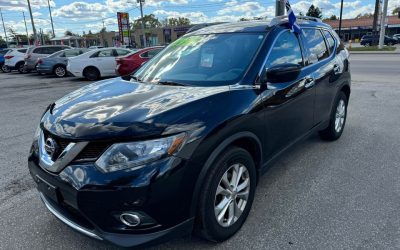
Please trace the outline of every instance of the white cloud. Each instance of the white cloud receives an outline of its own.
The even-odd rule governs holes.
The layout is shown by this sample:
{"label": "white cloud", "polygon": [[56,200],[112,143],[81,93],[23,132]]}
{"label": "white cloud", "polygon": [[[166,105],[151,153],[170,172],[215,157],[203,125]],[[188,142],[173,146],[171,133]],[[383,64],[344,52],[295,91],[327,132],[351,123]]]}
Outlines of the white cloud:
{"label": "white cloud", "polygon": [[191,12],[183,12],[169,11],[161,10],[157,10],[152,13],[158,16],[170,18],[175,17],[173,18],[181,17],[185,17],[191,20],[192,23],[203,23],[208,21],[208,16],[202,12],[201,11]]}
{"label": "white cloud", "polygon": [[[0,0],[0,8],[5,9],[3,10],[23,11],[27,11],[27,1],[25,0]],[[36,9],[38,9],[45,6],[48,6],[48,4],[47,0],[31,0],[31,8]],[[50,5],[51,7],[55,7],[56,6],[54,0],[50,1]]]}
{"label": "white cloud", "polygon": [[261,12],[265,10],[265,6],[264,8],[260,3],[255,1],[245,2],[238,2],[237,0],[233,0],[231,1],[226,3],[224,8],[223,8],[217,12],[220,15],[224,15],[232,13],[246,13],[246,16],[256,16]]}
{"label": "white cloud", "polygon": [[57,9],[53,11],[53,15],[56,17],[69,18],[73,20],[78,20],[85,19],[87,20],[99,18],[103,18],[108,15],[109,8],[105,5],[98,3],[75,2],[71,3],[72,4],[62,6],[62,7]]}

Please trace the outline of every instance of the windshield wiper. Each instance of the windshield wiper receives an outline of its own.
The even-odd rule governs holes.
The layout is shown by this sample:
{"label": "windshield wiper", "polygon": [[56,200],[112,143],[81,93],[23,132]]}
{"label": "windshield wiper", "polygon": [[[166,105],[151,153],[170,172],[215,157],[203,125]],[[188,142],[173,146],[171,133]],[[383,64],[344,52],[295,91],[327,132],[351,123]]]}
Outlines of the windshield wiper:
{"label": "windshield wiper", "polygon": [[171,81],[158,81],[157,84],[163,85],[178,86],[187,86],[187,85],[182,83]]}

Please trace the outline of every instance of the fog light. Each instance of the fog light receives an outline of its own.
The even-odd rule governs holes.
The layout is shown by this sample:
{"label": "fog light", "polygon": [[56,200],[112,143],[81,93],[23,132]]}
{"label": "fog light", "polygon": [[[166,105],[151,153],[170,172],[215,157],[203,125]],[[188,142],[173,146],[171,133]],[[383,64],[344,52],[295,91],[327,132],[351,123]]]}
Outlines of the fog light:
{"label": "fog light", "polygon": [[121,214],[120,217],[121,222],[128,226],[133,227],[134,227],[138,226],[141,222],[140,218],[137,214],[133,213],[130,213],[126,212]]}

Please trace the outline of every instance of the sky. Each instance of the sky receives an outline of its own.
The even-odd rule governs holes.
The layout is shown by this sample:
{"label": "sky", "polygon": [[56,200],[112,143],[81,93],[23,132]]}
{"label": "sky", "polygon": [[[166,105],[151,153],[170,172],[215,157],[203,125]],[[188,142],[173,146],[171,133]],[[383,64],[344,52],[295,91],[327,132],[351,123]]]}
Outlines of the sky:
{"label": "sky", "polygon": [[[145,0],[144,9],[144,14],[154,14],[160,20],[171,17],[188,17],[192,23],[237,21],[241,18],[264,17],[273,17],[275,12],[275,0]],[[140,11],[136,0],[90,0],[84,1],[62,0],[50,0],[56,36],[60,37],[67,30],[80,34],[90,31],[97,32],[105,25],[108,30],[117,30],[117,21],[116,12],[128,12],[132,20],[140,17]],[[29,34],[33,33],[26,0],[0,0],[0,7],[2,11],[6,28],[11,28],[20,33],[26,34],[22,11],[25,12]],[[310,1],[298,0],[290,1],[295,13],[306,13],[309,6],[313,4],[321,9],[324,17],[328,17],[334,14],[339,16],[340,0],[314,0]],[[32,8],[34,22],[37,29],[41,28],[48,33],[51,29],[48,5],[48,0],[30,0]],[[374,11],[374,0],[344,0],[344,7],[343,18],[353,18],[359,14],[370,13]],[[400,6],[400,0],[389,0],[389,14],[395,7]],[[3,36],[3,29],[0,25],[0,36]]]}

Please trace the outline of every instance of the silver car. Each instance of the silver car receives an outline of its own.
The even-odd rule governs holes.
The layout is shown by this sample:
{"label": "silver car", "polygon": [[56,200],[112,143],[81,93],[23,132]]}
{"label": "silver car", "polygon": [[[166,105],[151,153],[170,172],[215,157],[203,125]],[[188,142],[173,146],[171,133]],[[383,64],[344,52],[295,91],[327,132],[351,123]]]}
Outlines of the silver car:
{"label": "silver car", "polygon": [[78,48],[74,49],[70,49],[59,51],[48,56],[43,58],[39,58],[37,62],[37,66],[36,69],[38,73],[49,74],[54,74],[58,77],[63,77],[67,75],[66,67],[67,65],[68,58],[77,56],[87,52],[90,49],[81,48]]}
{"label": "silver car", "polygon": [[70,49],[71,49],[71,47],[63,45],[45,45],[47,46],[32,47],[27,50],[25,56],[25,63],[24,67],[26,72],[29,72],[35,69],[37,65],[37,60],[40,58],[45,57],[61,50]]}

